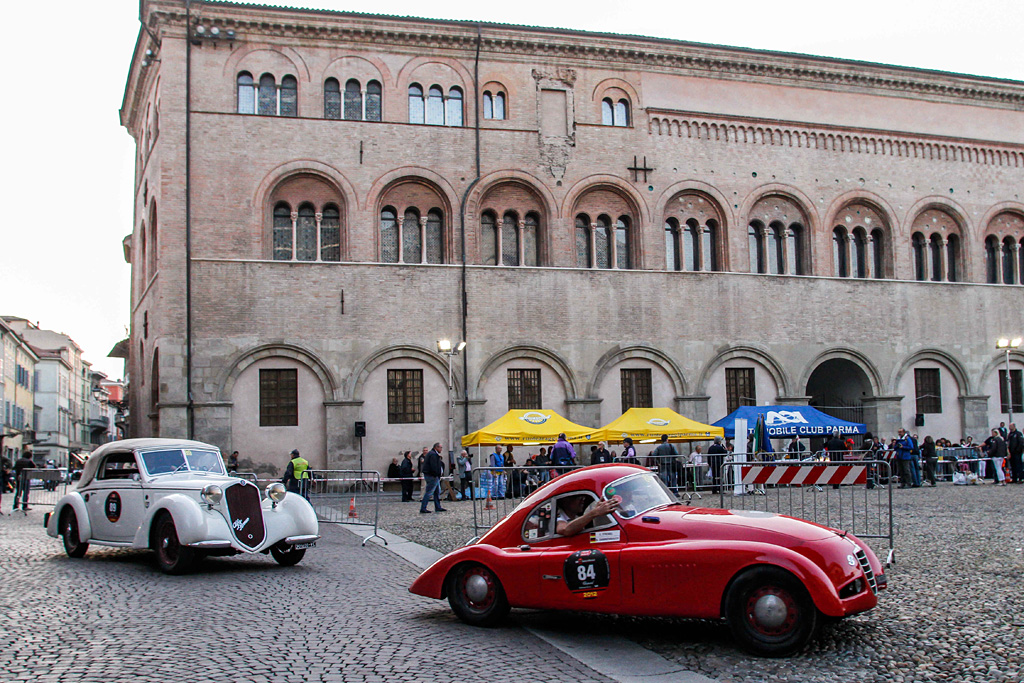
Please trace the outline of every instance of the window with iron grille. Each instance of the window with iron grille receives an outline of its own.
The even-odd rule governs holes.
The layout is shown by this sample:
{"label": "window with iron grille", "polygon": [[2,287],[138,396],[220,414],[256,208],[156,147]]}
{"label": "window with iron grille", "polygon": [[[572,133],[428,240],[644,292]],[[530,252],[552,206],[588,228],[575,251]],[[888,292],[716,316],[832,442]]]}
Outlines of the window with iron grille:
{"label": "window with iron grille", "polygon": [[741,406],[757,405],[754,378],[754,368],[726,368],[726,387],[727,413],[731,413]]}
{"label": "window with iron grille", "polygon": [[388,370],[387,375],[388,410],[388,424],[424,423],[423,406],[423,374],[421,369],[411,369],[409,370]]}
{"label": "window with iron grille", "polygon": [[1010,394],[1012,397],[1012,406],[1008,406],[1007,393],[1007,379],[1006,370],[999,370],[1000,412],[1024,413],[1024,371],[1017,369],[1010,369]]}
{"label": "window with iron grille", "polygon": [[260,413],[260,426],[298,426],[297,380],[297,369],[260,369],[259,395]]}
{"label": "window with iron grille", "polygon": [[620,373],[621,395],[621,409],[623,413],[630,408],[635,407],[646,408],[653,407],[651,383],[651,369],[621,369]]}
{"label": "window with iron grille", "polygon": [[940,373],[938,368],[916,368],[915,373],[916,412],[920,414],[931,413],[942,413],[941,404]]}
{"label": "window with iron grille", "polygon": [[541,409],[541,378],[539,369],[508,369],[507,373],[508,387],[508,406],[510,410],[519,409]]}

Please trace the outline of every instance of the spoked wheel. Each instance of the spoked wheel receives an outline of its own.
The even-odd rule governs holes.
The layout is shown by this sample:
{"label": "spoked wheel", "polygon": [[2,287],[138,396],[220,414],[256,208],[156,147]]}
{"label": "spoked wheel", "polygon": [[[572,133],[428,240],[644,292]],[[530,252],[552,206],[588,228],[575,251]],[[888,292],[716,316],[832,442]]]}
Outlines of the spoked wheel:
{"label": "spoked wheel", "polygon": [[455,568],[447,577],[447,593],[449,602],[455,614],[466,623],[479,626],[491,626],[501,621],[509,613],[509,603],[500,582],[491,570],[479,564],[464,564]]}
{"label": "spoked wheel", "polygon": [[271,547],[271,554],[278,563],[283,566],[293,566],[302,560],[306,551],[305,549],[298,549],[293,545],[278,543]]}
{"label": "spoked wheel", "polygon": [[726,616],[734,636],[743,648],[757,655],[769,657],[783,657],[798,651],[813,637],[817,624],[817,610],[803,585],[792,575],[781,569],[773,567],[759,567],[747,571],[733,582],[726,597]]}
{"label": "spoked wheel", "polygon": [[89,544],[80,540],[79,527],[76,514],[73,508],[69,507],[62,513],[59,526],[65,551],[69,558],[80,558],[84,556],[88,550]]}
{"label": "spoked wheel", "polygon": [[166,512],[162,512],[154,523],[154,529],[152,543],[156,555],[158,566],[166,574],[181,574],[188,571],[192,566],[196,558],[194,550],[180,544],[172,516]]}

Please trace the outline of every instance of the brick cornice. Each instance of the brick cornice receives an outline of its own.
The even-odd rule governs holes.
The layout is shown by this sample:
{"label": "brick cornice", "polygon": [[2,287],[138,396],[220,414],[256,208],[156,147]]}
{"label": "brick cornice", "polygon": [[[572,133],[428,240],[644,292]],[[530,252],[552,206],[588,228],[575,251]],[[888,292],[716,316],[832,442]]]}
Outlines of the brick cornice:
{"label": "brick cornice", "polygon": [[[483,23],[482,51],[521,58],[560,59],[590,64],[603,61],[605,68],[664,71],[683,75],[947,102],[962,103],[1024,111],[1024,83],[1006,80],[819,57],[699,44],[665,39]],[[478,23],[469,21],[451,21],[249,5],[210,1],[193,6],[198,19],[209,26],[235,29],[239,40],[338,41],[362,48],[420,52],[427,50],[470,52],[475,49]],[[149,24],[185,24],[184,2],[172,0],[151,0]]]}

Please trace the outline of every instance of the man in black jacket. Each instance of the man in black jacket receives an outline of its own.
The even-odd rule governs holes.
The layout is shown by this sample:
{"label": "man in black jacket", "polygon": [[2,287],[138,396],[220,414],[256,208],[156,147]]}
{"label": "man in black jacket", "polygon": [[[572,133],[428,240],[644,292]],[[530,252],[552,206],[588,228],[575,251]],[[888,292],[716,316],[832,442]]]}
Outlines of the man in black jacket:
{"label": "man in black jacket", "polygon": [[440,480],[444,473],[444,464],[440,455],[441,445],[439,442],[434,444],[432,448],[426,455],[423,462],[422,472],[425,480],[424,493],[421,502],[420,513],[429,513],[427,506],[429,500],[433,495],[435,509],[438,513],[446,510],[440,505]]}
{"label": "man in black jacket", "polygon": [[26,448],[19,459],[14,463],[14,471],[16,483],[16,489],[12,511],[17,510],[18,506],[19,497],[21,497],[22,503],[21,502],[22,510],[26,512],[29,510],[28,503],[30,484],[26,470],[30,470],[35,468],[35,464],[31,458],[30,451]]}
{"label": "man in black jacket", "polygon": [[413,500],[414,474],[414,467],[411,458],[411,451],[405,451],[403,459],[399,466],[399,476],[401,479],[402,502],[409,502]]}
{"label": "man in black jacket", "polygon": [[1014,484],[1024,483],[1024,435],[1017,427],[1015,423],[1010,423],[1009,428],[1009,432],[1006,443],[1009,454],[1011,469],[1011,479]]}

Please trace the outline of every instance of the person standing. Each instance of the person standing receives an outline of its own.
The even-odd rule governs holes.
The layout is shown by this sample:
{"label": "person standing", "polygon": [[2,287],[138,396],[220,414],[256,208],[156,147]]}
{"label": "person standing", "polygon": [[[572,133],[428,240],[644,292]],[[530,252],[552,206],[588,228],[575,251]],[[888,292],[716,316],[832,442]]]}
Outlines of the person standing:
{"label": "person standing", "polygon": [[286,468],[284,476],[282,480],[285,484],[288,491],[300,494],[309,501],[309,463],[302,457],[297,449],[292,450],[290,456],[290,460]]}
{"label": "person standing", "polygon": [[414,475],[414,466],[411,457],[411,451],[405,451],[403,459],[399,466],[399,475],[401,479],[402,502],[411,502],[413,499]]}
{"label": "person standing", "polygon": [[1006,443],[1003,439],[998,428],[994,428],[990,431],[992,435],[984,442],[987,457],[990,458],[993,470],[993,482],[1001,486],[1005,486],[1002,464],[1007,455],[1007,448]]}
{"label": "person standing", "polygon": [[894,446],[897,460],[899,465],[899,488],[905,488],[912,487],[913,478],[911,461],[914,456],[913,452],[915,447],[911,438],[902,427],[898,432],[898,437],[895,441]]}
{"label": "person standing", "polygon": [[651,455],[656,461],[662,479],[669,488],[678,488],[678,476],[679,464],[677,461],[678,452],[674,446],[668,440],[668,434],[662,434],[660,438],[660,444],[652,451]]}
{"label": "person standing", "polygon": [[489,489],[492,499],[503,498],[506,492],[506,481],[503,469],[505,465],[505,458],[500,445],[495,445],[495,451],[490,455],[489,464],[492,469],[490,473]]}
{"label": "person standing", "polygon": [[28,448],[24,448],[21,457],[14,463],[15,484],[16,486],[12,511],[17,511],[20,496],[22,511],[26,513],[29,509],[28,502],[30,490],[30,482],[27,470],[35,469],[35,464],[31,458],[31,454]]}
{"label": "person standing", "polygon": [[576,464],[576,454],[572,445],[568,442],[564,433],[560,433],[555,445],[552,448],[550,457],[552,465],[561,468],[557,474],[563,474],[567,468]]}
{"label": "person standing", "polygon": [[623,452],[619,462],[621,462],[640,465],[639,461],[637,457],[636,451],[631,437],[625,437],[623,441]]}
{"label": "person standing", "polygon": [[924,478],[929,482],[932,487],[936,487],[936,470],[938,459],[936,449],[936,445],[931,435],[926,435],[921,448],[921,452],[924,463]]}
{"label": "person standing", "polygon": [[444,473],[444,465],[440,453],[441,445],[438,441],[425,455],[422,470],[425,482],[423,495],[421,502],[420,514],[431,512],[426,508],[431,497],[434,501],[435,511],[440,512],[445,511],[440,502],[440,480]]}
{"label": "person standing", "polygon": [[472,471],[472,462],[471,458],[466,450],[462,450],[457,459],[457,470],[460,477],[461,491],[462,499],[467,500],[467,488],[469,491],[469,495],[472,496],[472,487],[471,483]]}
{"label": "person standing", "polygon": [[229,474],[236,474],[238,470],[238,460],[239,452],[236,450],[231,453],[228,459],[227,464],[227,470]]}
{"label": "person standing", "polygon": [[724,459],[727,455],[728,451],[724,445],[722,437],[715,436],[713,444],[709,448],[707,452],[707,459],[712,478],[713,490],[717,494],[721,485],[721,473]]}
{"label": "person standing", "polygon": [[597,446],[596,450],[592,452],[591,463],[592,465],[599,464],[603,464],[611,462],[611,456],[606,447],[606,443],[602,440]]}
{"label": "person standing", "polygon": [[799,435],[794,435],[791,441],[787,446],[787,452],[788,454],[787,459],[802,460],[804,456],[803,455],[806,451],[806,446],[800,440]]}
{"label": "person standing", "polygon": [[1009,455],[1011,470],[1011,479],[1012,483],[1017,484],[1024,483],[1024,435],[1017,427],[1015,423],[1010,423],[1006,444]]}

